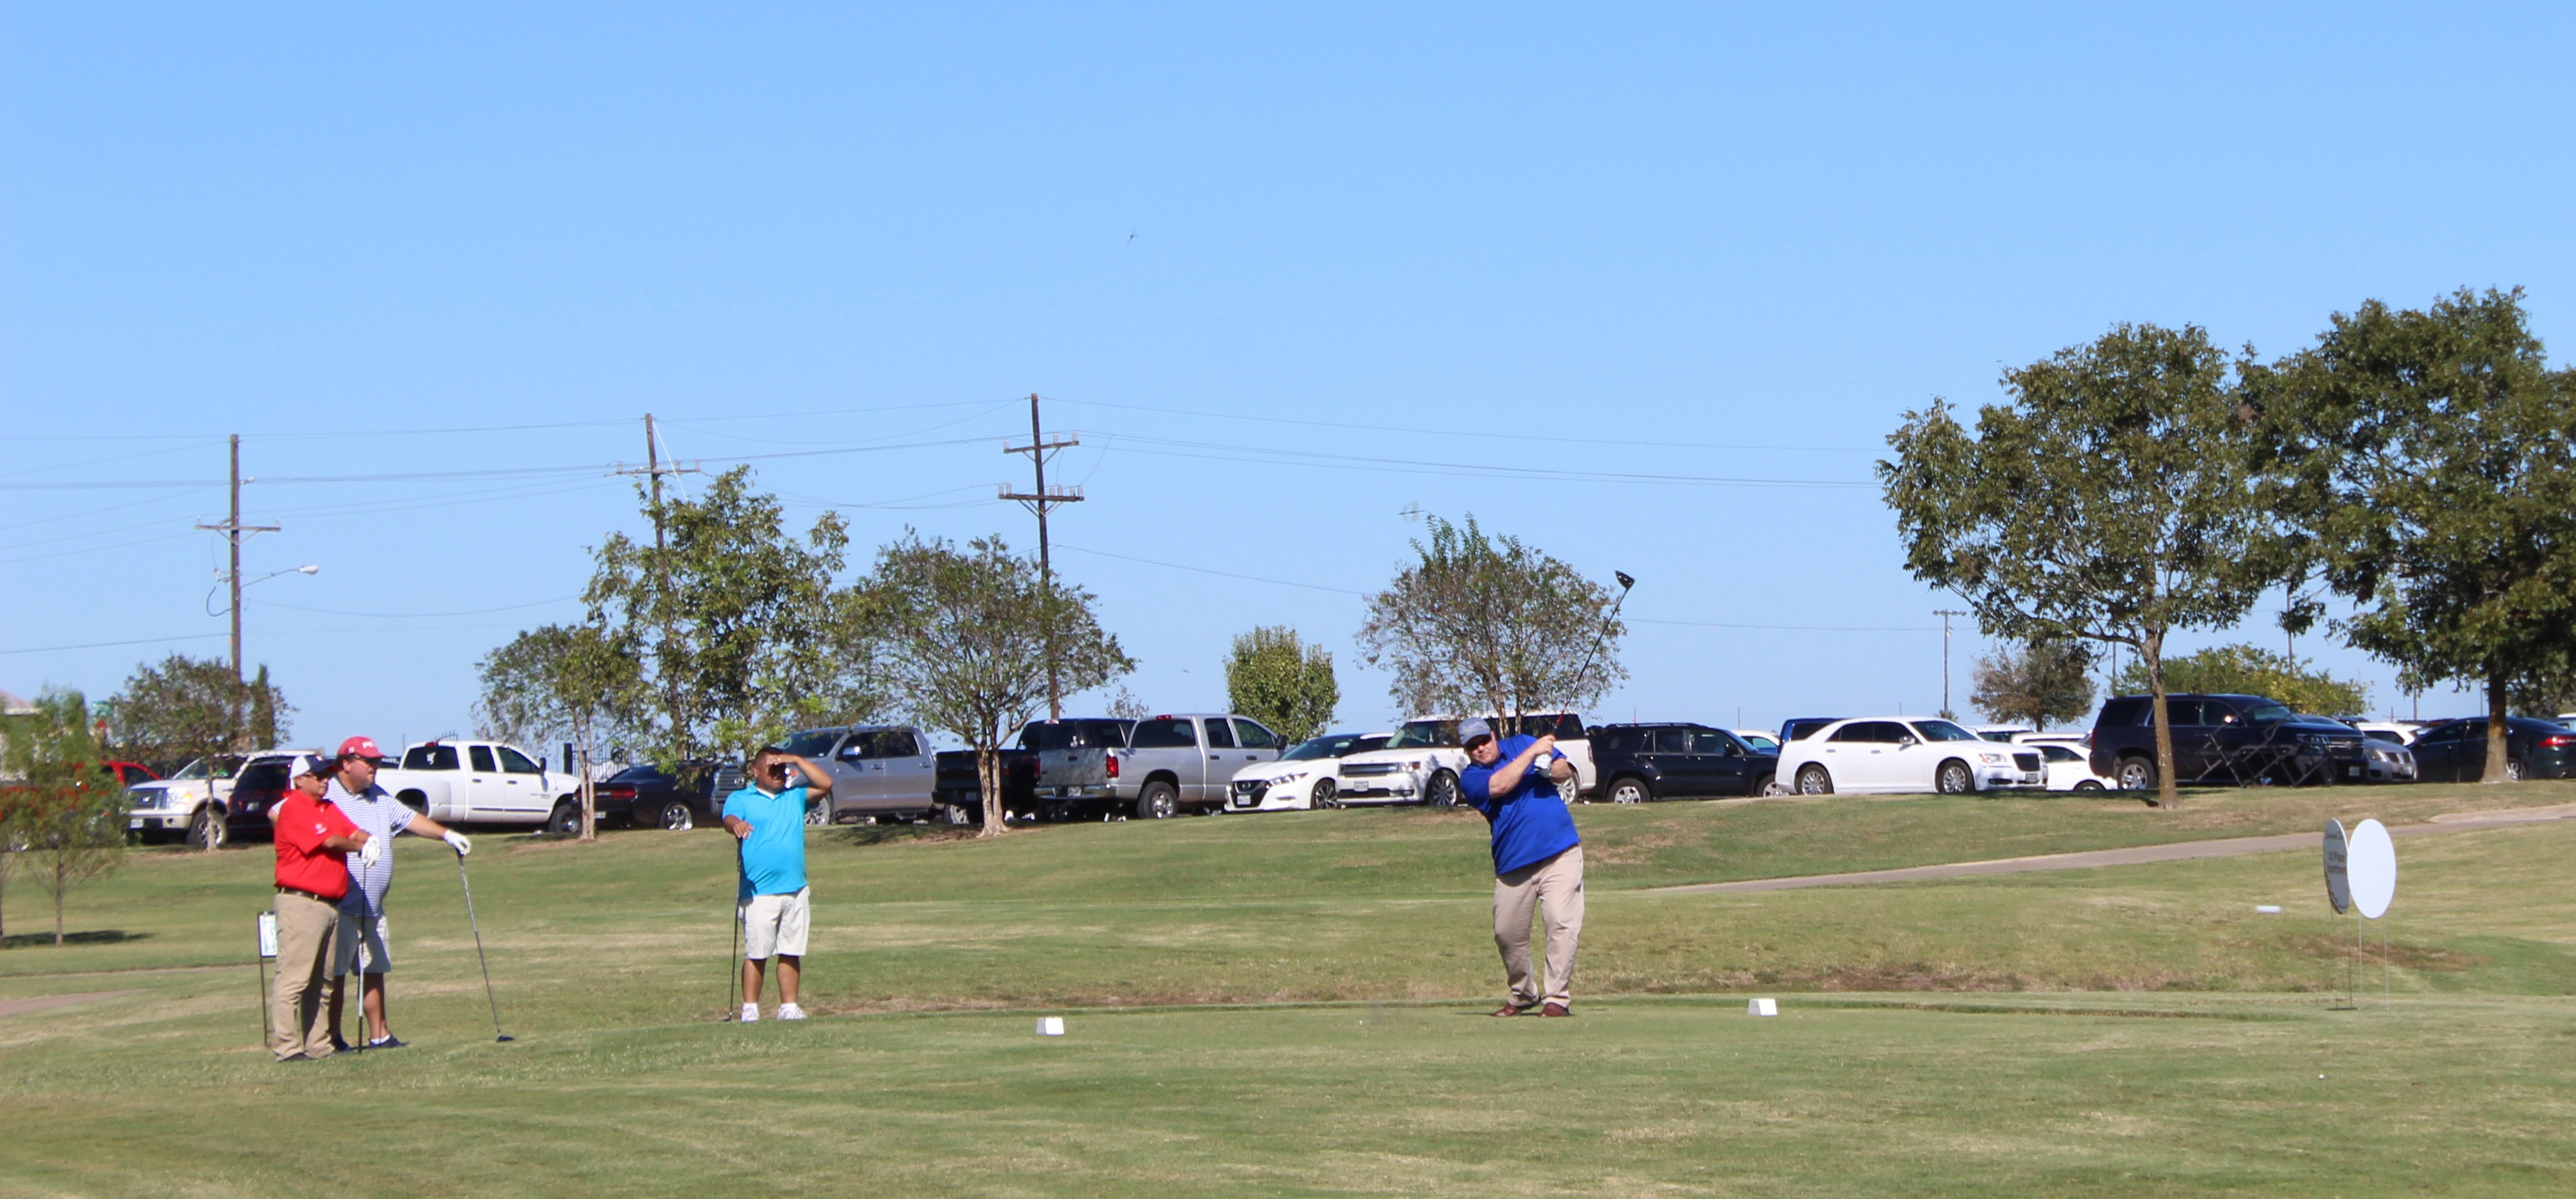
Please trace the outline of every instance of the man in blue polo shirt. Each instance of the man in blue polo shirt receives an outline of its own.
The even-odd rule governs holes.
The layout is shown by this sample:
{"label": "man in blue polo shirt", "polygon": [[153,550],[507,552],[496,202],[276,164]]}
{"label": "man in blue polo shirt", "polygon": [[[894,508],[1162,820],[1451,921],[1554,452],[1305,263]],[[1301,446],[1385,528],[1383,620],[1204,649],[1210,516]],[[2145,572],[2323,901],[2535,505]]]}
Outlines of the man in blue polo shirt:
{"label": "man in blue polo shirt", "polygon": [[[1472,764],[1460,774],[1461,797],[1488,818],[1496,880],[1493,912],[1495,936],[1507,973],[1510,1000],[1492,1015],[1513,1017],[1540,1006],[1545,1017],[1570,1017],[1570,986],[1584,909],[1582,848],[1569,811],[1559,793],[1558,783],[1574,777],[1574,765],[1555,749],[1555,737],[1516,735],[1497,742],[1487,720],[1470,719],[1460,723],[1459,736]],[[1530,942],[1534,907],[1546,927],[1543,986],[1531,973]]]}
{"label": "man in blue polo shirt", "polygon": [[[810,893],[806,879],[804,846],[805,814],[810,803],[830,796],[832,775],[811,761],[775,747],[765,747],[753,756],[747,784],[724,801],[721,823],[741,842],[741,874],[738,890],[738,915],[743,924],[745,952],[741,1022],[756,1022],[766,959],[777,956],[780,1001],[775,1018],[789,1021],[806,1019],[798,1002],[802,956],[806,954],[810,916]],[[801,775],[801,785],[789,786],[789,767]]]}

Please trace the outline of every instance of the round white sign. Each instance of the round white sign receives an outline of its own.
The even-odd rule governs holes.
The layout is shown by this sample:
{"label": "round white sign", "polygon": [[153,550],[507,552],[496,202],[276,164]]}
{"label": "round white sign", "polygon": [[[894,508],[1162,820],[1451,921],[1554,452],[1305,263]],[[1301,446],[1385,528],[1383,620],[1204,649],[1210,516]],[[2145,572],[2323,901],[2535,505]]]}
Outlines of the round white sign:
{"label": "round white sign", "polygon": [[2330,904],[2338,915],[2350,910],[2351,894],[2348,877],[2347,833],[2339,820],[2329,819],[2326,823],[2323,836],[2323,859],[2325,879]]}
{"label": "round white sign", "polygon": [[2349,875],[2352,900],[2364,918],[2377,919],[2384,915],[2393,897],[2396,885],[2397,867],[2392,841],[2386,829],[2376,819],[2368,819],[2353,828],[2349,847]]}

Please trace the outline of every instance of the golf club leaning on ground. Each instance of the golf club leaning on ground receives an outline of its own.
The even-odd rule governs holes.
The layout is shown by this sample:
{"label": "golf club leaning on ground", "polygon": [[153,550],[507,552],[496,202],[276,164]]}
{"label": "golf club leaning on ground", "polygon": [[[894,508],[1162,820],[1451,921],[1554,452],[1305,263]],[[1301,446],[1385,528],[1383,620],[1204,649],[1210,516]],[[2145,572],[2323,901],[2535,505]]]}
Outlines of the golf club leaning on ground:
{"label": "golf club leaning on ground", "polygon": [[489,974],[488,963],[479,931],[464,860],[464,854],[460,852],[456,855],[460,874],[460,884],[477,948],[478,959],[486,987],[497,1042],[509,1042],[515,1039],[502,1031],[497,1009],[497,1000],[494,994]]}
{"label": "golf club leaning on ground", "polygon": [[744,917],[739,898],[743,851],[741,838],[733,838],[736,851],[735,907],[729,918],[732,932],[727,962],[728,996],[725,1020],[732,1021],[739,1019],[739,993],[742,970],[740,951],[740,941],[744,928]]}

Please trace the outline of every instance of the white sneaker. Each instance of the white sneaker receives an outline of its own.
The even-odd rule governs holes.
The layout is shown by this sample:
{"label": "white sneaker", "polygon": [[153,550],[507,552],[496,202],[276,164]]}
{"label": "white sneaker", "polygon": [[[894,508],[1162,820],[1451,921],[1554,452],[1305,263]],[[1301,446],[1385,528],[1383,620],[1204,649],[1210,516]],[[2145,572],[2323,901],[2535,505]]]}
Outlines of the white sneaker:
{"label": "white sneaker", "polygon": [[757,1022],[759,1018],[759,1011],[756,1003],[744,1003],[738,1022],[745,1023]]}
{"label": "white sneaker", "polygon": [[776,1020],[800,1021],[807,1018],[799,1005],[792,1003],[781,1004],[776,1013]]}

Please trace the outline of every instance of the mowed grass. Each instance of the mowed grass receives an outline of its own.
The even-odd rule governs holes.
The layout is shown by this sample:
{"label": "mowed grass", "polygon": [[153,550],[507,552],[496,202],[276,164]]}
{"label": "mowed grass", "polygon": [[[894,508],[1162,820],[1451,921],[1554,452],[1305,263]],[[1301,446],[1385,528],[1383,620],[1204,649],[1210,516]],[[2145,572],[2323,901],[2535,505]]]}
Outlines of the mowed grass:
{"label": "mowed grass", "polygon": [[[2209,793],[2171,814],[2110,802],[1925,798],[1580,809],[1593,863],[1576,1021],[1498,1021],[1480,819],[1372,811],[1048,828],[981,843],[862,828],[811,835],[817,923],[805,1025],[725,1025],[731,846],[720,834],[616,833],[591,846],[489,835],[469,865],[511,1044],[495,1045],[452,861],[440,846],[403,843],[394,901],[398,1052],[280,1068],[259,1051],[249,916],[265,901],[266,851],[150,854],[74,899],[75,947],[25,947],[38,915],[29,887],[13,887],[0,997],[133,990],[136,995],[0,1019],[0,1194],[1735,1194],[1927,1193],[2560,1194],[2576,1188],[2576,886],[2576,822],[2405,839],[2386,975],[2373,929],[2368,982],[2394,1009],[2328,1010],[2351,950],[2351,924],[2326,912],[2311,852],[1886,886],[1725,895],[1663,895],[1642,887],[2313,828],[2328,814],[2409,822],[2438,812],[2569,802],[2576,786]],[[1781,996],[1782,1019],[1745,1017],[1745,993]],[[1032,1036],[1036,1013],[1068,1014],[1071,1037]]]}

